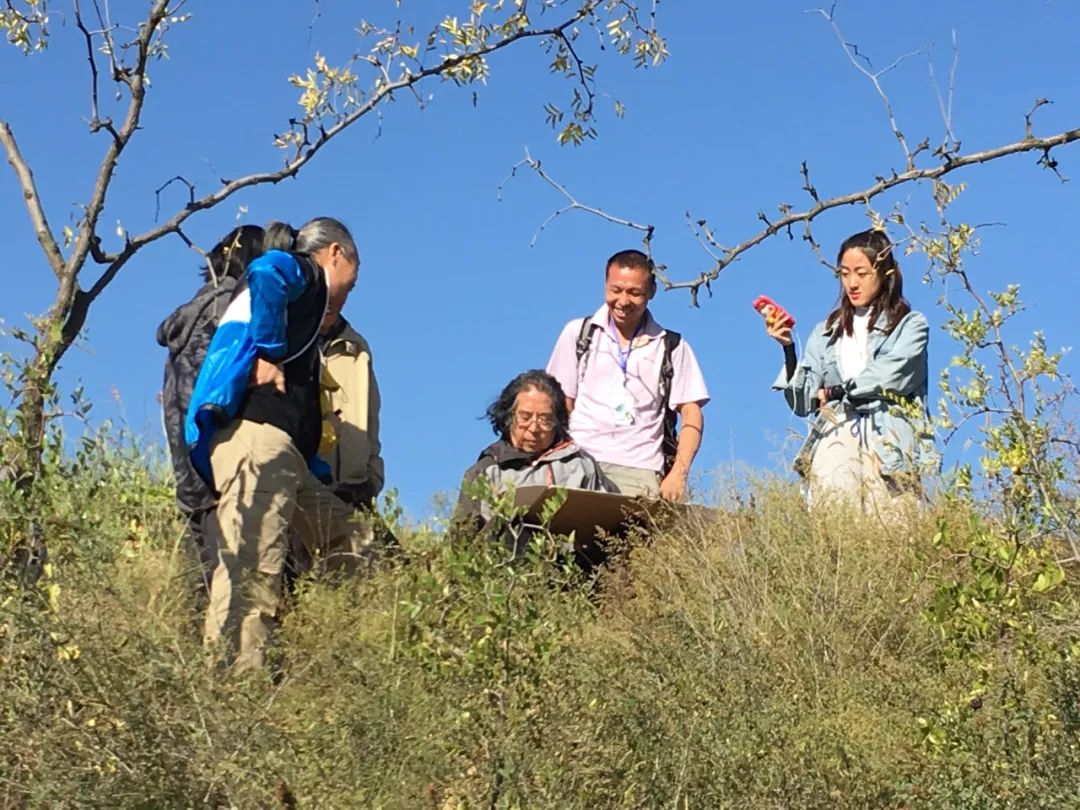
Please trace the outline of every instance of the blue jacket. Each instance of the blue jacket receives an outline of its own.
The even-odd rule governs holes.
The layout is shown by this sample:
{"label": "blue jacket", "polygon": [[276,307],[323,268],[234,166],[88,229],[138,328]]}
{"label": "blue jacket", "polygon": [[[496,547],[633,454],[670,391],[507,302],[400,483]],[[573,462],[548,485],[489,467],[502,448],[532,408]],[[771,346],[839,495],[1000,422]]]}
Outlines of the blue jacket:
{"label": "blue jacket", "polygon": [[[184,425],[185,439],[195,468],[213,489],[213,479],[209,460],[211,440],[216,430],[228,424],[237,414],[244,402],[253,366],[257,357],[276,363],[288,362],[287,308],[305,292],[311,281],[299,261],[289,253],[275,250],[266,253],[252,261],[247,270],[243,285],[225,311],[211,341],[194,386]],[[312,470],[318,473],[318,465],[312,463]]]}
{"label": "blue jacket", "polygon": [[[902,472],[920,472],[937,466],[939,460],[927,411],[929,323],[923,314],[913,311],[903,317],[891,333],[886,334],[887,319],[884,313],[879,316],[868,337],[868,363],[864,370],[847,381],[842,378],[838,362],[839,329],[826,334],[824,322],[819,323],[808,338],[804,354],[790,380],[786,380],[786,370],[782,370],[772,388],[784,392],[788,404],[798,416],[808,416],[816,412],[818,389],[839,385],[847,390],[840,406],[846,411],[864,416],[869,426],[868,445],[879,457],[881,474],[890,475]],[[814,442],[818,433],[811,427],[809,442]]]}

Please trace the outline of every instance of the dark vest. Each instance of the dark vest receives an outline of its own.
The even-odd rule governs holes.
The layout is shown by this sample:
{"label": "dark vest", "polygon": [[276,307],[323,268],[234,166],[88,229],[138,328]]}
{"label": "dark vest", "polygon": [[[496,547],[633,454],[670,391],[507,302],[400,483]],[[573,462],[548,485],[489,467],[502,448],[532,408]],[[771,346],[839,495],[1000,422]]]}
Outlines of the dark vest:
{"label": "dark vest", "polygon": [[317,454],[321,434],[322,420],[319,395],[320,369],[318,331],[326,310],[328,291],[324,274],[307,255],[295,254],[309,282],[298,299],[287,306],[287,360],[284,365],[285,393],[281,394],[272,384],[251,388],[238,413],[238,418],[275,426],[287,433],[307,462]]}

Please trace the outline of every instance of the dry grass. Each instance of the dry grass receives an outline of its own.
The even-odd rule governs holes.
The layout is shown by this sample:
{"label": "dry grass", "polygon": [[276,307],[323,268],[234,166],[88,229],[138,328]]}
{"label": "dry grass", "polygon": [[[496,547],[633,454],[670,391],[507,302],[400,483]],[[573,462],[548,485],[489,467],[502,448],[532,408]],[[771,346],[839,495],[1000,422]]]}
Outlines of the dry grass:
{"label": "dry grass", "polygon": [[[571,808],[1064,807],[1080,795],[1078,602],[1072,583],[995,608],[996,631],[958,656],[947,625],[926,618],[947,584],[966,581],[968,561],[955,551],[971,522],[964,511],[936,510],[887,526],[835,508],[808,513],[796,493],[780,482],[752,481],[753,506],[737,505],[712,517],[700,514],[635,546],[596,588],[545,561],[509,566],[496,548],[419,534],[404,537],[409,559],[366,580],[337,588],[305,582],[279,629],[277,675],[219,682],[204,666],[167,489],[131,460],[114,458],[67,473],[48,493],[44,517],[55,567],[38,594],[5,593],[0,606],[0,807],[548,807]],[[11,504],[0,504],[8,532],[18,521]],[[943,525],[954,533],[951,546],[933,542]]]}

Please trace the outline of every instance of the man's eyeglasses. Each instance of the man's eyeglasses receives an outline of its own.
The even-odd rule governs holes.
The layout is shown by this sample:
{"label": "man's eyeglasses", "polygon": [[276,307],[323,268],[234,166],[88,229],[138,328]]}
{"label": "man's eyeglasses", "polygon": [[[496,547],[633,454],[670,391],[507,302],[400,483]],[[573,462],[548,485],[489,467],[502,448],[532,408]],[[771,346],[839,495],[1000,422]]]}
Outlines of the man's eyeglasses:
{"label": "man's eyeglasses", "polygon": [[555,418],[552,414],[537,414],[514,411],[514,421],[520,427],[526,427],[534,424],[542,430],[548,431],[553,429],[556,423]]}

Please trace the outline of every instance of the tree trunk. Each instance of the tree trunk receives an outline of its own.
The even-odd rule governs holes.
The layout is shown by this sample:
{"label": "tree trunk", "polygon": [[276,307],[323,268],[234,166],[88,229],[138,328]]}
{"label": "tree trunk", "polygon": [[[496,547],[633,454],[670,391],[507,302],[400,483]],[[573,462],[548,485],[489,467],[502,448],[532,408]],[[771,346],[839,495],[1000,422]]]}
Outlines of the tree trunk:
{"label": "tree trunk", "polygon": [[26,525],[24,534],[11,550],[10,571],[24,586],[33,585],[41,575],[48,554],[39,516],[38,486],[42,474],[49,418],[48,407],[54,395],[54,374],[60,361],[75,340],[85,320],[89,300],[80,290],[70,301],[58,301],[52,312],[37,324],[38,333],[34,341],[34,354],[23,367],[23,379],[18,395],[18,432],[16,442],[16,456],[12,461],[11,468],[16,488],[24,504]]}

